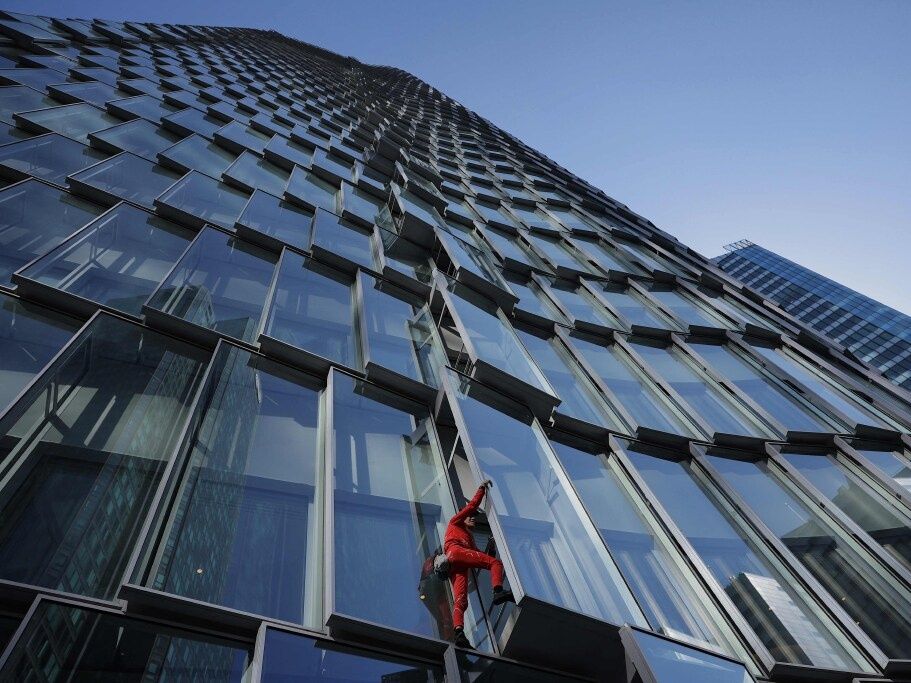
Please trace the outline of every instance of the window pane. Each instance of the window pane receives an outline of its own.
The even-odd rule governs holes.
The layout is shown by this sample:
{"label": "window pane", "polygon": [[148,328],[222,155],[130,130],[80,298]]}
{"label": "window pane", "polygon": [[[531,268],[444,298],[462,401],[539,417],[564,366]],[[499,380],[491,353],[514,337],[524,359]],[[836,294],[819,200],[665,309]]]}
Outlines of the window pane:
{"label": "window pane", "polygon": [[900,486],[911,492],[911,464],[907,460],[896,453],[889,451],[880,451],[859,449],[859,453],[868,459],[877,468],[888,477],[891,478]]}
{"label": "window pane", "polygon": [[321,208],[334,213],[337,209],[336,196],[339,188],[310,173],[303,168],[295,166],[287,184],[286,191],[287,195],[311,210]]}
{"label": "window pane", "polygon": [[143,158],[124,152],[71,176],[72,184],[83,185],[99,194],[106,200],[113,203],[121,199],[131,201],[149,209],[154,209],[153,200],[180,178],[177,173],[154,164]]}
{"label": "window pane", "polygon": [[719,323],[700,308],[693,302],[675,290],[665,289],[657,286],[649,289],[650,294],[669,309],[677,319],[688,325],[711,327],[720,327]]}
{"label": "window pane", "polygon": [[325,210],[317,209],[312,229],[313,231],[311,248],[322,250],[327,258],[343,267],[361,266],[368,269],[373,268],[372,230],[364,228]]}
{"label": "window pane", "polygon": [[711,462],[727,481],[744,499],[771,530],[890,658],[903,659],[911,657],[911,596],[884,576],[882,569],[875,560],[862,551],[821,514],[784,485],[779,476],[764,462],[747,462],[709,456]]}
{"label": "window pane", "polygon": [[85,144],[89,143],[88,134],[100,130],[122,123],[122,121],[87,103],[80,103],[43,109],[20,114],[19,118],[27,122],[32,126],[45,131],[54,132]]}
{"label": "window pane", "polygon": [[71,606],[45,602],[32,617],[0,675],[3,680],[60,683],[75,681],[205,681],[209,683],[241,683],[247,680],[247,670],[252,659],[252,652],[245,646],[229,641],[206,637],[143,621]]}
{"label": "window pane", "polygon": [[13,400],[32,378],[36,376],[73,335],[78,328],[78,322],[64,315],[0,294],[0,412]]}
{"label": "window pane", "polygon": [[67,359],[42,378],[42,384],[8,414],[0,428],[5,435],[4,457],[16,473],[0,492],[0,578],[109,599],[115,594],[137,533],[187,414],[207,359],[202,351],[109,316],[101,316],[70,350]]}
{"label": "window pane", "polygon": [[137,119],[89,135],[93,145],[112,153],[127,151],[153,162],[157,161],[157,153],[170,147],[179,140],[178,136],[142,119]]}
{"label": "window pane", "polygon": [[696,477],[688,463],[671,461],[629,449],[627,454],[654,494],[733,602],[777,661],[857,671],[867,668],[857,652],[848,651],[846,641],[827,620],[823,621],[808,595],[800,589],[800,583],[756,541],[733,515],[733,511],[717,500],[701,477]]}
{"label": "window pane", "polygon": [[184,173],[195,169],[214,178],[220,178],[222,173],[230,166],[237,156],[212,142],[198,135],[190,135],[190,136],[161,152],[158,156],[167,161],[166,165],[171,166]]}
{"label": "window pane", "polygon": [[224,346],[213,362],[213,381],[190,451],[188,468],[182,480],[160,548],[161,557],[149,574],[153,588],[245,611],[319,628],[322,624],[319,541],[322,527],[318,420],[320,387],[304,376],[232,346]]}
{"label": "window pane", "polygon": [[420,664],[323,642],[304,636],[268,629],[266,633],[262,678],[262,683],[316,683],[323,680],[329,683],[374,683],[378,682],[427,683],[443,683],[444,677],[440,669],[424,664]]}
{"label": "window pane", "polygon": [[168,278],[150,300],[148,306],[208,329],[246,341],[254,340],[274,270],[275,258],[272,254],[212,228],[206,228],[199,235]]}
{"label": "window pane", "polygon": [[41,93],[29,87],[19,85],[15,86],[0,87],[0,121],[10,125],[15,125],[13,113],[26,112],[58,105],[59,103],[43,93],[43,87]]}
{"label": "window pane", "polygon": [[462,673],[463,681],[483,683],[488,681],[492,683],[573,683],[579,680],[548,672],[525,667],[512,662],[480,656],[463,650],[455,650],[459,669]]}
{"label": "window pane", "polygon": [[274,297],[265,330],[266,335],[331,361],[350,367],[357,366],[357,352],[354,335],[355,315],[351,277],[289,251],[284,251],[276,281]]}
{"label": "window pane", "polygon": [[33,259],[46,253],[62,242],[65,238],[102,213],[101,207],[34,180],[30,180],[0,190],[0,283],[9,284],[11,274]]}
{"label": "window pane", "polygon": [[3,146],[0,150],[0,166],[20,174],[26,174],[62,186],[66,185],[66,177],[104,159],[106,155],[83,144],[56,134],[50,133]]}
{"label": "window pane", "polygon": [[468,433],[462,436],[469,440],[482,475],[495,483],[489,494],[523,589],[529,596],[615,624],[630,623],[644,624],[644,618],[597,533],[576,501],[547,441],[537,424],[526,414],[506,415],[477,398],[496,399],[482,396],[477,384],[470,387],[465,380],[457,396]]}
{"label": "window pane", "polygon": [[656,315],[646,301],[639,296],[618,285],[604,284],[601,294],[604,298],[629,324],[664,329],[671,329],[671,325]]}
{"label": "window pane", "polygon": [[248,151],[244,151],[229,168],[224,171],[225,180],[229,179],[237,186],[249,192],[258,188],[278,196],[282,195],[290,174],[281,168]]}
{"label": "window pane", "polygon": [[587,322],[597,325],[621,330],[625,327],[611,314],[593,299],[590,294],[583,287],[573,288],[556,284],[549,288],[553,294],[575,320]]}
{"label": "window pane", "polygon": [[158,198],[154,203],[175,210],[180,216],[191,216],[197,223],[209,222],[232,230],[237,219],[249,199],[249,194],[195,171],[191,171],[177,182]]}
{"label": "window pane", "polygon": [[636,642],[649,667],[659,683],[681,683],[685,681],[697,681],[701,683],[755,683],[742,664],[729,661],[713,655],[636,630],[632,630]]}
{"label": "window pane", "polygon": [[253,193],[237,220],[238,224],[249,228],[280,242],[305,250],[309,249],[313,212],[259,190]]}
{"label": "window pane", "polygon": [[22,276],[83,298],[135,315],[140,315],[142,305],[175,263],[193,238],[191,231],[133,206],[121,204],[91,223],[83,230],[23,271]]}

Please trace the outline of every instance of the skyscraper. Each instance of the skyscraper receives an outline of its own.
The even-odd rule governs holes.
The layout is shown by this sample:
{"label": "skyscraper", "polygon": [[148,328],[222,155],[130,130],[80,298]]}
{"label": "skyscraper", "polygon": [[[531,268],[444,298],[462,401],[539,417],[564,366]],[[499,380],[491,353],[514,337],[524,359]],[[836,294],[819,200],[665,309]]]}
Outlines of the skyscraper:
{"label": "skyscraper", "polygon": [[[428,84],[399,69],[369,65],[269,31],[0,14],[0,585],[0,681],[604,681],[608,683],[901,680],[911,659],[911,568],[906,539],[911,525],[911,399],[888,380],[639,215]],[[515,603],[495,604],[487,572],[472,572],[464,633],[472,647],[455,647],[451,586],[428,570],[451,518],[487,478],[492,483],[474,541],[502,560]]]}
{"label": "skyscraper", "polygon": [[713,259],[720,268],[770,299],[796,318],[848,350],[858,358],[878,369],[888,378],[905,389],[911,390],[911,317],[749,241],[744,240],[725,246],[727,253]]}

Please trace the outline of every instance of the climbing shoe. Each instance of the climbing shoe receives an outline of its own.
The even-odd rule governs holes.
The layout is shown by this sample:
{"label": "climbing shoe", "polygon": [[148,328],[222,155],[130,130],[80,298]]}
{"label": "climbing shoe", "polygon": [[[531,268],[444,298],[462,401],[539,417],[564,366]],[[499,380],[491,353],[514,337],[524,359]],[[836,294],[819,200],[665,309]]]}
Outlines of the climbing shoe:
{"label": "climbing shoe", "polygon": [[455,632],[454,644],[459,647],[471,649],[472,645],[462,629],[456,629]]}
{"label": "climbing shoe", "polygon": [[504,590],[501,588],[498,590],[494,590],[493,597],[492,601],[493,605],[499,605],[508,602],[515,602],[513,594],[511,590]]}

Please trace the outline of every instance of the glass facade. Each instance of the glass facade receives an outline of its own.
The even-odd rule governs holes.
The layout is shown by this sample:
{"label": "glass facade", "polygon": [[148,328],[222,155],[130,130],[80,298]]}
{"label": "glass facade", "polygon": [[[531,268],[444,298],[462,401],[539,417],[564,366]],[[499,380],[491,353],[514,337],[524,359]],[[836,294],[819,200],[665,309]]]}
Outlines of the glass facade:
{"label": "glass facade", "polygon": [[[266,30],[39,17],[0,11],[0,621],[0,681],[289,681],[712,683],[897,680],[911,658],[911,397],[860,362],[894,352],[871,325],[849,355],[808,332],[752,291],[612,198],[419,79],[401,70],[368,65]],[[470,567],[466,587],[433,571],[453,516],[488,478],[491,484],[470,532],[482,565],[496,567],[516,604],[495,598],[490,570]],[[465,645],[454,626],[454,610],[465,598]],[[900,357],[884,373],[903,383]]]}

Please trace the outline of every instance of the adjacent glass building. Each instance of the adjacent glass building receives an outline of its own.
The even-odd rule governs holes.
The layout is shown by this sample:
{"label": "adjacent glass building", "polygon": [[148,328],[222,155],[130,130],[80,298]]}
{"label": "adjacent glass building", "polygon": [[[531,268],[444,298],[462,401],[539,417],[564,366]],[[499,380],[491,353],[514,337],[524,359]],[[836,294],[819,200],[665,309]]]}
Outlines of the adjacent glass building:
{"label": "adjacent glass building", "polygon": [[905,390],[911,390],[911,317],[749,241],[743,240],[725,247],[726,253],[712,260],[723,270],[763,295],[809,327],[847,349],[853,356],[869,364]]}
{"label": "adjacent glass building", "polygon": [[[267,31],[0,14],[0,681],[380,682],[713,683],[904,680],[911,669],[911,399],[906,393],[626,207],[424,82],[398,69],[370,65]],[[471,576],[465,631],[472,648],[454,647],[451,589],[428,570],[451,517],[485,478],[494,481],[475,541],[501,559],[517,604],[493,605],[487,576]]]}

